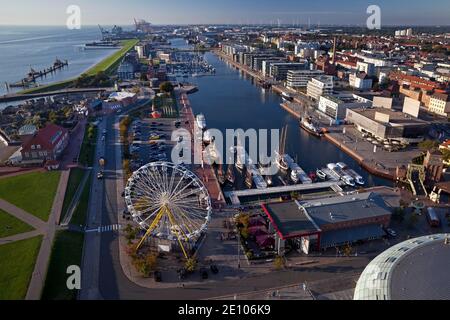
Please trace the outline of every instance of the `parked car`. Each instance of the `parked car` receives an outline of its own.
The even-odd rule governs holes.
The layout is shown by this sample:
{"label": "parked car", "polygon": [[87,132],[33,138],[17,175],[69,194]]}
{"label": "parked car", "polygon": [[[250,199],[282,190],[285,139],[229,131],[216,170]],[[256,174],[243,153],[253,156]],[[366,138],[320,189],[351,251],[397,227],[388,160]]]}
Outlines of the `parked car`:
{"label": "parked car", "polygon": [[213,264],[213,265],[210,266],[211,272],[214,274],[218,274],[219,272],[219,270],[217,266]]}
{"label": "parked car", "polygon": [[157,271],[155,271],[154,274],[154,280],[157,282],[162,282],[162,276],[161,272]]}
{"label": "parked car", "polygon": [[389,236],[394,238],[397,237],[397,232],[392,229],[389,228],[385,230],[386,232]]}
{"label": "parked car", "polygon": [[187,273],[186,269],[182,268],[183,269],[179,269],[178,272],[178,276],[180,280],[182,280],[186,279]]}
{"label": "parked car", "polygon": [[208,279],[208,270],[207,272],[206,268],[201,268],[200,270],[200,274],[203,280],[204,278],[204,280]]}

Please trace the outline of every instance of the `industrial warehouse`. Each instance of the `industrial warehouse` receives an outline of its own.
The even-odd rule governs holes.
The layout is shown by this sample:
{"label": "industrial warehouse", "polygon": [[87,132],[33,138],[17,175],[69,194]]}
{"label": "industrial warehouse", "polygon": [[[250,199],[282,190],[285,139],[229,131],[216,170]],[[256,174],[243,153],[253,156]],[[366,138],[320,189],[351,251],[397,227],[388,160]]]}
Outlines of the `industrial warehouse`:
{"label": "industrial warehouse", "polygon": [[306,255],[312,250],[319,251],[367,240],[379,239],[386,235],[384,229],[388,227],[391,220],[392,210],[385,202],[381,196],[375,193],[362,193],[360,194],[301,202],[296,201],[263,205],[263,209],[276,232],[276,246],[279,253],[283,253],[288,242],[292,246],[302,250]]}

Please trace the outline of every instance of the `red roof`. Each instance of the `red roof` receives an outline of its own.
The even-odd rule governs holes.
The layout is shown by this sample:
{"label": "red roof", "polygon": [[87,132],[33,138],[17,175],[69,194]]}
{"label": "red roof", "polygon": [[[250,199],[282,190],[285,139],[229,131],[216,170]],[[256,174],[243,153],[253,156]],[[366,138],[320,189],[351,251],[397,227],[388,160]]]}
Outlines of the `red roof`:
{"label": "red roof", "polygon": [[31,145],[41,145],[40,150],[53,150],[64,136],[68,133],[67,129],[61,127],[51,123],[46,125],[43,129],[40,129],[34,137],[24,143],[23,148],[24,151],[31,151]]}

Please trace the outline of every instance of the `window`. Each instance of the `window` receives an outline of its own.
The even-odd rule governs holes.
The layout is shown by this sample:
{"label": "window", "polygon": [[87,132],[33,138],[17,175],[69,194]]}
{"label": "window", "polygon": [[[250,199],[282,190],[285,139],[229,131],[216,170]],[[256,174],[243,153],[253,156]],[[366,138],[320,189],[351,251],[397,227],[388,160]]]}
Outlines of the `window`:
{"label": "window", "polygon": [[36,149],[36,146],[35,145],[31,145],[31,149],[34,150]]}

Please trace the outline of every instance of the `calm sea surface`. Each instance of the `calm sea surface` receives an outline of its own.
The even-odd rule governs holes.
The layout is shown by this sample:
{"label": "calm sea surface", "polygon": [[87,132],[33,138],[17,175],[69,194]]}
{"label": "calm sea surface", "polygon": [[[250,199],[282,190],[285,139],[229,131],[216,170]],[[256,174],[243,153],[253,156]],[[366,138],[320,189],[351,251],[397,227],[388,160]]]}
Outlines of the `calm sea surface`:
{"label": "calm sea surface", "polygon": [[47,76],[39,82],[43,84],[68,79],[77,76],[105,58],[114,52],[114,50],[81,50],[80,46],[88,42],[101,39],[101,35],[99,29],[95,27],[86,27],[79,30],[69,30],[63,27],[18,27],[0,26],[0,96],[6,93],[5,82],[12,83],[21,80],[30,71],[30,67],[39,70],[52,66],[56,58],[69,61],[69,67]]}

